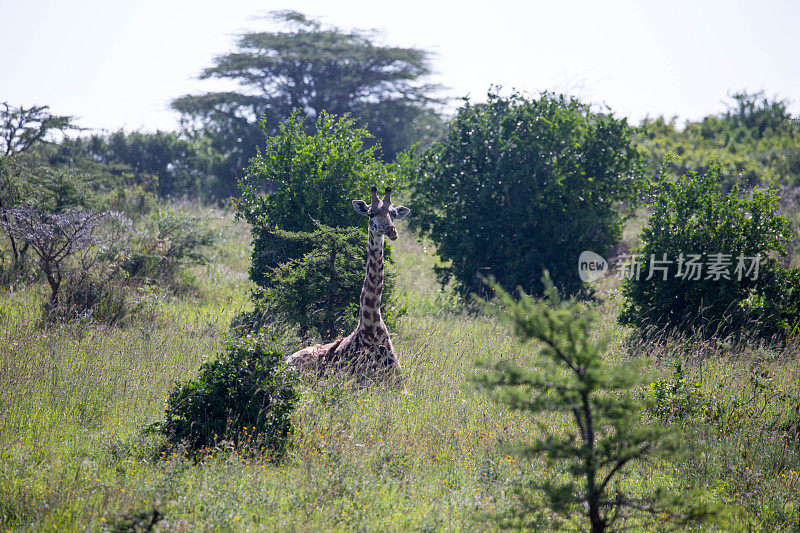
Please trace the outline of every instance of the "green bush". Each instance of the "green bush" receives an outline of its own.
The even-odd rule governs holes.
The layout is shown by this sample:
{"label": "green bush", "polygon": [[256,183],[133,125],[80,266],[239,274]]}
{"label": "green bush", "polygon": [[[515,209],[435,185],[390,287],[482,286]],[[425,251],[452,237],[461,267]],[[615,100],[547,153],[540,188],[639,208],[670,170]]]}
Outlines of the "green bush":
{"label": "green bush", "polygon": [[[307,233],[275,232],[285,242],[308,242],[312,249],[300,259],[283,263],[272,271],[272,282],[267,288],[256,291],[256,306],[282,321],[298,325],[300,335],[316,335],[325,339],[332,339],[355,328],[358,322],[359,300],[365,274],[364,230],[360,228],[333,229],[319,224],[315,232]],[[384,279],[384,294],[392,294],[396,277],[393,268],[387,264]],[[387,300],[383,297],[381,306],[386,308]]]}
{"label": "green bush", "polygon": [[566,294],[574,294],[583,288],[576,268],[581,251],[590,250],[603,254],[620,239],[623,219],[618,203],[633,201],[641,182],[640,157],[632,143],[626,120],[592,112],[588,106],[568,97],[544,93],[537,99],[527,99],[517,93],[508,98],[489,93],[488,103],[461,106],[444,140],[433,145],[418,160],[407,156],[402,165],[414,191],[408,205],[414,213],[409,226],[435,241],[440,257],[453,263],[437,272],[444,283],[452,276],[463,294],[486,289],[479,278],[491,275],[508,291],[520,286],[528,293],[541,294],[540,278],[544,269],[550,270],[554,284]]}
{"label": "green bush", "polygon": [[656,380],[650,385],[646,393],[648,412],[665,422],[679,421],[684,419],[697,417],[706,420],[714,420],[720,417],[724,408],[720,403],[714,401],[715,399],[704,393],[701,382],[697,380],[693,381],[688,380],[681,361],[675,361],[672,378]]}
{"label": "green bush", "polygon": [[294,116],[282,125],[278,135],[267,138],[266,148],[250,161],[246,176],[241,182],[242,196],[237,206],[237,214],[253,225],[253,251],[250,278],[263,288],[270,284],[272,269],[289,260],[298,259],[311,250],[311,242],[284,239],[275,229],[293,232],[311,232],[315,230],[315,221],[330,227],[357,227],[363,229],[364,244],[368,239],[363,217],[353,209],[352,200],[366,198],[372,184],[380,185],[387,180],[387,170],[377,157],[375,147],[367,147],[365,142],[369,137],[368,131],[356,127],[351,119],[334,117],[323,113],[316,122],[314,133],[306,134],[300,117]]}
{"label": "green bush", "polygon": [[[251,161],[247,175],[241,182],[242,197],[236,214],[253,225],[253,247],[250,277],[259,288],[252,294],[256,311],[239,318],[233,329],[248,330],[275,318],[298,327],[300,333],[332,338],[356,324],[359,297],[364,278],[368,233],[364,218],[353,209],[352,200],[368,198],[370,185],[383,183],[390,175],[388,169],[377,157],[376,148],[366,146],[367,131],[356,127],[351,119],[321,114],[312,134],[305,133],[301,119],[295,116],[281,126],[280,134],[267,139],[267,148]],[[391,308],[393,300],[393,277],[386,276],[382,300],[385,308]],[[384,254],[387,274],[391,272],[391,254],[388,245]]]}
{"label": "green bush", "polygon": [[196,379],[177,385],[169,395],[165,412],[165,421],[157,427],[170,444],[186,446],[189,451],[196,452],[227,441],[236,445],[244,443],[277,459],[287,448],[292,432],[291,416],[297,397],[291,372],[284,364],[285,353],[275,337],[245,337],[229,345],[217,360],[204,363]]}
{"label": "green bush", "polygon": [[[635,253],[640,255],[640,276],[632,275],[623,284],[624,306],[619,320],[624,324],[636,326],[642,331],[655,330],[697,331],[706,336],[751,333],[762,336],[787,335],[797,330],[800,319],[800,270],[781,265],[792,239],[791,228],[787,219],[779,214],[779,199],[772,190],[755,190],[745,198],[735,186],[727,195],[719,191],[719,168],[713,168],[703,175],[692,173],[673,182],[663,183],[653,202],[654,210],[648,225],[641,233],[642,247]],[[700,280],[685,266],[691,254],[699,255],[695,262],[700,264]],[[705,269],[717,260],[727,272],[727,279]],[[759,253],[758,275],[750,269]]]}

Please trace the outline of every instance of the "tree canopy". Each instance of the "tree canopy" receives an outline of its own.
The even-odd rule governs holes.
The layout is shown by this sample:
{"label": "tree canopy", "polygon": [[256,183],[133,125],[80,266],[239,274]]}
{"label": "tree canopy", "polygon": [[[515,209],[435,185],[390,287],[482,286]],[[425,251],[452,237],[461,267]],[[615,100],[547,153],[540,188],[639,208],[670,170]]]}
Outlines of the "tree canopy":
{"label": "tree canopy", "polygon": [[209,199],[214,197],[219,184],[214,174],[215,167],[219,162],[219,157],[204,140],[192,140],[184,138],[175,133],[158,131],[154,133],[126,132],[120,130],[111,134],[95,134],[90,137],[64,140],[53,158],[73,157],[77,160],[83,158],[82,163],[102,166],[104,171],[121,176],[127,175],[130,182],[143,186],[164,197],[190,196]]}
{"label": "tree canopy", "polygon": [[264,138],[258,121],[262,116],[268,133],[277,133],[279,124],[295,112],[299,113],[310,128],[323,110],[338,115],[350,114],[363,126],[367,126],[382,146],[384,159],[391,160],[400,151],[435,134],[441,126],[435,107],[438,102],[432,95],[437,87],[421,82],[430,72],[428,52],[413,48],[383,46],[376,43],[372,32],[343,30],[325,26],[292,10],[272,13],[272,18],[288,26],[288,31],[254,32],[240,35],[234,51],[217,57],[200,75],[201,79],[222,79],[236,82],[240,88],[235,90],[183,96],[172,101],[172,107],[180,113],[185,127],[211,137],[214,145],[226,158],[227,165],[222,171],[231,194],[234,190],[235,179]]}
{"label": "tree canopy", "polygon": [[464,294],[485,289],[480,277],[493,275],[504,288],[512,291],[518,286],[538,295],[543,288],[538,281],[545,269],[549,270],[557,287],[566,294],[576,293],[583,287],[576,268],[579,255],[585,249],[603,253],[620,239],[624,217],[618,203],[633,201],[642,181],[640,156],[633,145],[627,122],[610,114],[593,113],[588,106],[568,97],[546,93],[533,100],[518,94],[506,97],[490,93],[486,104],[465,104],[452,122],[445,138],[428,149],[421,157],[403,162],[403,166],[413,188],[412,199],[407,203],[415,214],[408,224],[429,237],[437,244],[439,256],[452,263],[438,270],[442,283],[454,276],[458,289]]}
{"label": "tree canopy", "polygon": [[50,131],[62,131],[75,128],[72,117],[51,114],[48,106],[14,107],[4,101],[0,106],[0,156],[4,158],[24,152],[41,143]]}
{"label": "tree canopy", "polygon": [[684,176],[693,170],[702,175],[718,165],[720,185],[728,191],[735,183],[745,187],[767,184],[795,186],[800,182],[800,119],[791,115],[786,100],[766,97],[762,92],[750,93],[743,91],[732,94],[725,112],[707,116],[698,121],[687,121],[684,128],[679,128],[674,120],[667,120],[662,117],[645,119],[642,123],[638,140],[651,170],[656,174],[663,168],[670,177]]}

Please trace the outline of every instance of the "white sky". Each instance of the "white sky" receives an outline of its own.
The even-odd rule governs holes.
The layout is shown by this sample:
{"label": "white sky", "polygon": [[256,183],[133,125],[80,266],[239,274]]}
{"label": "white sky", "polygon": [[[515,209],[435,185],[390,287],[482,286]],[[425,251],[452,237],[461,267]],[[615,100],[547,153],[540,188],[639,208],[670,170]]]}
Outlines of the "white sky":
{"label": "white sky", "polygon": [[277,9],[293,9],[342,28],[379,29],[386,44],[420,47],[434,52],[434,81],[449,87],[448,95],[482,100],[491,83],[534,93],[545,89],[571,92],[592,103],[605,105],[636,122],[647,114],[694,119],[723,110],[726,94],[740,89],[759,90],[791,100],[794,114],[800,114],[800,2],[795,0],[713,1],[643,1],[587,0],[448,2],[405,0],[396,2],[343,0],[256,1],[252,0],[201,1],[143,0],[0,0],[0,100],[15,105],[49,104],[54,113],[74,115],[83,127],[110,129],[175,129],[178,116],[168,108],[172,97],[215,89],[220,85],[195,79],[203,67],[209,66],[213,57],[232,50],[235,35],[243,31],[275,29],[271,22],[253,19],[254,15]]}

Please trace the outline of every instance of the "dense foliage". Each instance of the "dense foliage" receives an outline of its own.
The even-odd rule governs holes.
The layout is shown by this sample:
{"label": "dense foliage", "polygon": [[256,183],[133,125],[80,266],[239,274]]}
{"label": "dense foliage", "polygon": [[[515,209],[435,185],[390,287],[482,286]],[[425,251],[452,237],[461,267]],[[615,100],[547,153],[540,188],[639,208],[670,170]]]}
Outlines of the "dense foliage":
{"label": "dense foliage", "polygon": [[238,214],[253,226],[254,244],[251,279],[260,285],[267,284],[266,275],[269,269],[286,260],[300,258],[309,248],[293,241],[287,244],[271,232],[276,228],[289,231],[313,231],[316,222],[333,227],[365,227],[364,218],[352,208],[352,200],[366,196],[371,185],[383,182],[389,177],[386,167],[376,158],[375,148],[364,145],[369,134],[366,130],[356,127],[352,119],[323,114],[317,120],[313,133],[305,133],[300,116],[294,116],[280,126],[280,134],[267,137],[266,148],[250,161],[246,176],[241,183],[242,197],[237,204]]}
{"label": "dense foliage", "polygon": [[620,239],[623,219],[618,204],[634,200],[640,182],[640,157],[632,144],[626,121],[609,114],[597,114],[575,99],[545,93],[535,100],[515,94],[507,98],[489,93],[487,104],[466,104],[460,108],[444,140],[434,144],[419,160],[407,160],[404,165],[413,187],[413,195],[408,204],[415,214],[409,225],[436,242],[440,257],[453,263],[437,272],[443,282],[453,276],[462,294],[483,289],[480,277],[492,275],[509,291],[520,285],[528,292],[540,293],[542,288],[538,283],[544,269],[551,270],[556,287],[571,295],[582,289],[576,267],[579,254],[586,249],[603,253]]}
{"label": "dense foliage", "polygon": [[236,444],[244,442],[276,459],[281,457],[288,445],[292,432],[291,415],[297,398],[291,374],[283,362],[285,355],[275,337],[243,338],[232,344],[215,360],[203,363],[197,378],[177,385],[170,393],[166,403],[165,420],[158,428],[170,444],[183,445],[193,452],[229,442]]}
{"label": "dense foliage", "polygon": [[240,86],[239,90],[183,96],[174,100],[171,106],[181,114],[187,129],[210,138],[215,150],[225,158],[225,164],[217,170],[229,195],[235,193],[236,179],[263,139],[259,119],[271,135],[277,133],[279,124],[297,111],[302,116],[300,120],[310,127],[323,112],[340,115],[349,114],[369,129],[381,143],[387,160],[392,160],[395,154],[417,142],[433,137],[440,128],[440,121],[433,107],[436,102],[431,96],[434,88],[420,82],[429,72],[427,52],[412,48],[381,46],[375,43],[366,32],[346,32],[336,27],[327,27],[296,12],[273,12],[274,19],[288,26],[288,31],[245,33],[239,37],[236,51],[216,57],[213,65],[202,72],[200,79],[213,78],[234,81]]}
{"label": "dense foliage", "polygon": [[800,184],[800,119],[791,115],[785,100],[767,98],[761,93],[750,93],[743,91],[733,95],[726,112],[707,116],[698,121],[687,121],[684,128],[677,127],[675,120],[667,121],[663,117],[643,120],[639,141],[652,172],[659,172],[662,168],[672,177],[685,175],[692,170],[704,175],[712,166],[720,165],[718,180],[727,191],[736,183],[744,188],[767,184],[792,185]]}
{"label": "dense foliage", "polygon": [[[568,476],[547,476],[527,488],[543,492],[550,507],[564,518],[581,511],[588,521],[586,531],[599,532],[617,529],[620,521],[632,512],[646,511],[657,514],[669,509],[654,489],[648,494],[630,494],[621,487],[619,479],[635,463],[665,452],[674,452],[674,447],[665,445],[663,430],[656,424],[642,425],[639,414],[643,407],[634,388],[642,381],[631,362],[615,365],[605,363],[603,357],[610,341],[609,337],[596,338],[591,334],[596,315],[580,303],[558,301],[556,290],[546,277],[544,283],[548,299],[541,301],[523,294],[517,301],[498,285],[494,286],[501,316],[509,322],[520,342],[539,341],[544,345],[535,357],[535,367],[533,371],[508,361],[497,362],[490,373],[479,376],[478,383],[512,408],[536,414],[552,412],[570,413],[575,423],[573,431],[554,433],[543,423],[539,425],[544,435],[531,444],[519,447],[524,455],[543,455],[549,470],[559,471],[559,463],[565,463]],[[523,509],[523,519],[531,519],[525,515],[535,509]]]}
{"label": "dense foliage", "polygon": [[[365,146],[368,131],[356,127],[353,120],[324,114],[318,118],[313,134],[305,133],[300,116],[294,116],[280,126],[280,134],[268,138],[266,149],[250,162],[247,176],[241,181],[242,196],[238,204],[238,215],[253,225],[253,247],[250,277],[261,288],[253,295],[260,312],[268,311],[298,326],[303,333],[331,334],[350,324],[363,279],[366,254],[367,233],[364,217],[353,209],[352,201],[364,197],[372,184],[381,184],[392,177],[387,168],[376,156],[375,146]],[[388,283],[384,289],[383,305],[392,303],[392,284]],[[319,268],[338,277],[331,280]],[[274,192],[266,194],[267,187],[274,187]],[[336,306],[323,309],[328,304]]]}
{"label": "dense foliage", "polygon": [[800,323],[800,270],[782,266],[792,237],[789,221],[779,214],[779,200],[773,191],[755,189],[748,195],[742,195],[736,186],[726,195],[719,190],[720,170],[716,166],[704,174],[692,173],[673,182],[664,182],[653,203],[653,213],[641,236],[642,245],[625,273],[628,278],[622,286],[626,302],[620,318],[622,322],[643,329],[676,329],[682,331],[701,330],[704,335],[722,335],[743,330],[757,332],[762,335],[787,334],[797,331]]}
{"label": "dense foliage", "polygon": [[409,205],[415,214],[409,225],[436,242],[440,256],[453,264],[438,271],[442,283],[453,276],[463,294],[483,289],[480,277],[492,275],[509,290],[518,286],[538,294],[543,289],[538,283],[544,269],[552,271],[554,284],[570,295],[582,288],[575,265],[582,250],[604,252],[621,237],[623,219],[618,204],[634,200],[640,180],[640,158],[632,144],[626,120],[596,113],[574,99],[545,93],[532,101],[518,94],[506,98],[490,93],[487,104],[465,104],[459,111],[444,140],[435,144],[419,159],[404,162],[414,190]]}
{"label": "dense foliage", "polygon": [[131,184],[144,187],[163,198],[190,197],[211,200],[219,198],[219,185],[216,173],[220,164],[220,156],[212,150],[207,141],[202,139],[188,139],[173,133],[160,131],[152,133],[118,131],[108,135],[93,135],[87,138],[68,139],[60,144],[53,158],[89,158],[97,166]]}

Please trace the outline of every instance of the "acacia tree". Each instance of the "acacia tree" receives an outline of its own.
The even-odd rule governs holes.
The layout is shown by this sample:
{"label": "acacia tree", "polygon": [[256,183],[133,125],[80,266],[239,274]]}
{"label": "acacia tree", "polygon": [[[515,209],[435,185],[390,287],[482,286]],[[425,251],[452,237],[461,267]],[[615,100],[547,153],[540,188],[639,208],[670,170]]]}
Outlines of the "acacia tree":
{"label": "acacia tree", "polygon": [[72,117],[55,115],[48,111],[50,106],[14,107],[4,101],[0,106],[0,154],[3,158],[24,152],[44,141],[45,137],[53,130],[61,131],[75,128]]}
{"label": "acacia tree", "polygon": [[[30,187],[31,167],[22,157],[44,142],[47,135],[54,131],[63,131],[75,128],[72,117],[50,114],[48,106],[15,107],[4,101],[0,106],[0,220],[5,228],[9,220],[5,211],[18,206],[26,194],[26,189]],[[13,264],[16,268],[23,260],[27,246],[25,240],[21,241],[12,234],[6,233],[12,253]]]}
{"label": "acacia tree", "polygon": [[288,26],[288,31],[245,33],[238,38],[236,51],[215,58],[213,65],[202,72],[199,79],[224,79],[239,83],[239,90],[183,96],[172,101],[172,107],[181,114],[186,128],[211,137],[214,145],[226,159],[217,170],[226,179],[224,194],[234,192],[236,174],[254,154],[264,137],[258,120],[263,117],[268,135],[277,133],[279,124],[295,112],[299,113],[307,127],[312,128],[315,120],[324,111],[338,115],[349,114],[370,130],[382,146],[384,159],[391,160],[396,153],[421,140],[432,137],[440,129],[440,121],[435,109],[436,99],[431,96],[437,87],[420,82],[430,71],[428,53],[418,49],[377,45],[370,32],[358,31],[347,32],[335,27],[327,27],[297,12],[281,11],[272,14],[272,18]]}
{"label": "acacia tree", "polygon": [[58,303],[59,290],[67,270],[67,261],[71,258],[77,256],[93,247],[113,241],[119,236],[113,233],[102,234],[101,230],[105,222],[115,218],[126,225],[125,217],[113,212],[96,212],[68,209],[58,213],[41,212],[27,205],[4,212],[0,224],[12,235],[27,242],[38,257],[41,270],[50,287],[51,293],[49,301],[50,308],[55,308]]}

